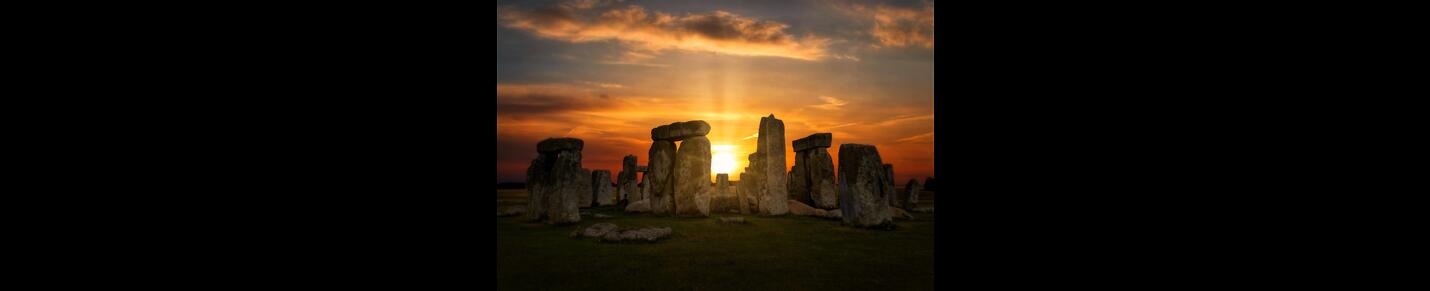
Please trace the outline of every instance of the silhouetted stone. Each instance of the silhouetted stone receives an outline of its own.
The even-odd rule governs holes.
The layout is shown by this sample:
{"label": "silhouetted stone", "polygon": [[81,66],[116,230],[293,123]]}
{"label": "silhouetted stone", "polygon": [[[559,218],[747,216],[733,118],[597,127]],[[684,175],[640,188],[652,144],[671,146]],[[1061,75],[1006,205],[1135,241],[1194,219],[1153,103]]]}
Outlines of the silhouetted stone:
{"label": "silhouetted stone", "polygon": [[707,122],[700,120],[691,120],[693,121],[678,122],[653,128],[651,132],[652,140],[657,140],[680,141],[691,137],[704,136],[708,134],[711,128]]}
{"label": "silhouetted stone", "polygon": [[608,233],[617,229],[617,226],[611,223],[597,223],[587,227],[579,233],[581,237],[598,238],[602,237]]}
{"label": "silhouetted stone", "polygon": [[885,177],[886,173],[882,161],[876,148],[872,145],[854,144],[842,144],[840,148],[839,175],[839,203],[842,210],[842,220],[845,225],[860,227],[870,227],[883,228],[893,225],[892,217],[893,213],[889,205],[890,196],[894,195],[892,187],[886,187]]}
{"label": "silhouetted stone", "polygon": [[750,214],[751,204],[751,199],[748,194],[749,190],[749,183],[746,183],[748,175],[745,173],[741,173],[740,183],[737,184],[736,189],[736,193],[738,200],[738,209],[740,214]]}
{"label": "silhouetted stone", "polygon": [[674,171],[677,149],[675,143],[671,141],[654,141],[649,151],[649,171],[646,175],[646,183],[650,185],[651,208],[653,213],[659,215],[668,215],[674,213],[674,177]]}
{"label": "silhouetted stone", "polygon": [[811,204],[810,191],[809,187],[810,182],[810,178],[806,169],[808,165],[806,158],[807,155],[803,152],[795,152],[795,162],[790,171],[787,182],[788,199],[799,201],[806,204]]}
{"label": "silhouetted stone", "polygon": [[529,167],[527,173],[528,193],[529,191],[526,218],[533,221],[545,219],[547,224],[560,224],[580,222],[579,210],[582,197],[592,195],[591,180],[592,174],[581,167],[581,148],[583,143],[580,139],[566,138],[551,138],[538,143],[538,156]]}
{"label": "silhouetted stone", "polygon": [[811,206],[824,209],[838,209],[838,187],[835,170],[832,157],[825,148],[817,148],[805,151],[807,156],[806,161],[810,164],[806,168],[810,181],[809,191],[812,202]]}
{"label": "silhouetted stone", "polygon": [[608,170],[595,170],[592,174],[593,199],[595,204],[601,206],[606,206],[615,204],[614,189],[611,185],[611,172]]}
{"label": "silhouetted stone", "polygon": [[623,169],[618,177],[617,184],[620,202],[617,204],[623,206],[636,201],[643,200],[639,189],[636,185],[637,181],[637,174],[636,170],[637,164],[637,157],[633,155],[628,155],[623,158],[622,168]]}
{"label": "silhouetted stone", "polygon": [[832,138],[832,133],[815,133],[803,138],[793,141],[793,151],[798,152],[818,148],[827,148],[831,146]]}
{"label": "silhouetted stone", "polygon": [[584,144],[582,140],[574,138],[548,138],[538,143],[538,153],[554,153],[562,151],[581,151]]}
{"label": "silhouetted stone", "polygon": [[[892,188],[895,184],[894,179],[893,164],[883,164],[885,175],[883,180],[886,186]],[[897,200],[897,195],[891,195],[887,197],[889,205],[892,206],[897,207],[899,203]]]}
{"label": "silhouetted stone", "polygon": [[753,168],[761,187],[754,189],[758,194],[760,215],[782,215],[788,213],[788,204],[784,202],[788,200],[787,181],[787,169],[785,161],[784,123],[772,114],[767,117],[762,117],[758,133],[756,153],[762,156],[760,164]]}
{"label": "silhouetted stone", "polygon": [[732,196],[729,190],[730,184],[728,179],[729,173],[720,173],[716,175],[716,196]]}
{"label": "silhouetted stone", "polygon": [[900,203],[899,207],[907,209],[911,209],[917,206],[919,198],[919,195],[922,189],[916,178],[911,178],[906,185],[905,190],[901,192],[899,197]]}
{"label": "silhouetted stone", "polygon": [[745,224],[747,221],[742,217],[719,217],[718,222],[724,223],[741,224]]}
{"label": "silhouetted stone", "polygon": [[710,180],[711,162],[710,142],[705,136],[696,136],[684,139],[680,145],[676,158],[675,177],[675,204],[676,214],[682,216],[708,216],[710,212],[709,204],[712,193]]}
{"label": "silhouetted stone", "polygon": [[924,190],[931,191],[936,191],[936,185],[934,179],[934,177],[927,177],[922,185]]}

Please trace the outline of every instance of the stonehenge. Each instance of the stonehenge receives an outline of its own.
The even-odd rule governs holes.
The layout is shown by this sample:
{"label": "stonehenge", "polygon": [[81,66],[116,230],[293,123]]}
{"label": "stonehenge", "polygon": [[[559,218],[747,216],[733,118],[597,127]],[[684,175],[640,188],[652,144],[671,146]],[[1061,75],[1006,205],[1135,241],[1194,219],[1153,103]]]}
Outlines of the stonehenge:
{"label": "stonehenge", "polygon": [[[893,164],[883,164],[885,174],[884,179],[884,183],[889,187],[894,187],[895,184],[894,179]],[[896,195],[892,195],[888,197],[889,205],[897,207],[898,205],[897,199]]]}
{"label": "stonehenge", "polygon": [[583,196],[593,195],[591,180],[592,174],[581,167],[581,151],[584,145],[583,140],[572,138],[549,138],[538,143],[538,156],[527,169],[528,192],[527,219],[533,221],[545,220],[547,224],[563,224],[580,222],[579,206]]}
{"label": "stonehenge", "polygon": [[816,133],[794,141],[793,146],[796,157],[788,182],[790,199],[795,200],[820,209],[837,209],[838,189],[832,157],[827,150],[832,144],[832,133]]}
{"label": "stonehenge", "polygon": [[880,228],[892,228],[894,211],[889,204],[895,194],[892,185],[886,181],[887,171],[875,146],[860,144],[842,144],[839,151],[839,196],[838,200],[842,214],[842,222],[846,225],[857,227]]}
{"label": "stonehenge", "polygon": [[788,206],[789,194],[788,190],[785,154],[784,123],[772,114],[767,117],[762,117],[757,135],[757,151],[749,156],[750,166],[746,171],[751,174],[751,195],[756,201],[758,213],[762,215],[782,215],[788,213]]}
{"label": "stonehenge", "polygon": [[[712,193],[710,182],[711,149],[709,140],[705,137],[710,131],[710,124],[699,119],[659,126],[651,130],[652,145],[649,154],[648,175],[650,186],[650,211],[657,215],[708,216],[710,200]],[[681,141],[678,149],[675,141]]]}

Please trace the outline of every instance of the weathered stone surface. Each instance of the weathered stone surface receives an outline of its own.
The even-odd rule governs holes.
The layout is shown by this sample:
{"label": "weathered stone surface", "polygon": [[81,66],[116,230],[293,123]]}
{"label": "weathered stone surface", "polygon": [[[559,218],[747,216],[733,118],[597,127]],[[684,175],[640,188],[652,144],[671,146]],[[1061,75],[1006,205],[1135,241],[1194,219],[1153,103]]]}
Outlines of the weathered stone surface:
{"label": "weathered stone surface", "polygon": [[666,227],[660,228],[625,229],[619,229],[608,232],[600,239],[605,242],[637,241],[650,242],[654,242],[660,239],[670,236],[673,232],[672,228]]}
{"label": "weathered stone surface", "polygon": [[625,212],[637,213],[642,212],[650,212],[651,210],[650,204],[650,200],[641,200],[639,201],[633,202],[627,205],[624,209]]}
{"label": "weathered stone surface", "polygon": [[545,197],[548,188],[545,184],[551,174],[550,167],[554,158],[546,154],[539,154],[537,158],[532,161],[527,170],[527,191],[528,193],[527,206],[528,211],[525,212],[525,219],[532,221],[537,221],[545,218],[546,214]]}
{"label": "weathered stone surface", "polygon": [[710,205],[710,211],[713,213],[739,213],[739,202],[738,197],[732,194],[727,196],[716,195],[711,198]]}
{"label": "weathered stone surface", "polygon": [[788,213],[788,203],[783,202],[788,200],[786,163],[785,154],[784,123],[772,114],[766,118],[762,116],[757,141],[757,154],[763,155],[760,165],[754,169],[763,189],[754,189],[758,192],[760,211],[761,215],[782,215]]}
{"label": "weathered stone surface", "polygon": [[538,153],[554,153],[562,151],[581,151],[583,147],[584,143],[581,139],[571,138],[548,138],[538,143]]}
{"label": "weathered stone surface", "polygon": [[912,209],[911,208],[912,212],[925,213],[934,213],[934,207],[932,206],[924,206],[922,207],[917,207]]}
{"label": "weathered stone surface", "polygon": [[842,219],[843,210],[839,209],[833,209],[827,211],[826,214],[828,218],[841,219]]}
{"label": "weathered stone surface", "polygon": [[623,158],[622,168],[623,168],[618,178],[617,185],[621,202],[617,205],[627,205],[630,203],[644,199],[641,194],[636,184],[638,175],[636,171],[637,163],[637,157],[633,155],[628,155]]}
{"label": "weathered stone surface", "polygon": [[832,133],[815,133],[803,138],[793,141],[792,145],[793,147],[793,151],[798,152],[818,148],[827,148],[831,146],[832,138]]}
{"label": "weathered stone surface", "polygon": [[[582,197],[592,195],[591,180],[592,174],[581,167],[581,140],[577,139],[561,138],[563,139],[548,139],[538,144],[538,156],[529,167],[527,172],[528,196],[527,213],[526,218],[533,221],[545,219],[547,224],[560,224],[580,222],[579,210]],[[559,150],[552,152],[542,152],[542,148]]]}
{"label": "weathered stone surface", "polygon": [[812,216],[816,214],[815,209],[805,204],[795,200],[787,200],[787,206],[790,214],[798,215],[803,216]]}
{"label": "weathered stone surface", "polygon": [[541,182],[547,190],[544,196],[547,210],[546,209],[547,224],[562,224],[580,222],[579,208],[580,197],[592,193],[590,186],[590,173],[581,168],[581,153],[577,151],[562,151],[555,154],[555,160],[551,172],[546,181]]}
{"label": "weathered stone surface", "polygon": [[527,206],[523,205],[510,205],[506,206],[498,207],[496,211],[497,213],[497,217],[515,216],[525,214],[527,211]]}
{"label": "weathered stone surface", "polygon": [[704,136],[688,137],[681,143],[676,157],[675,178],[675,199],[676,214],[682,216],[708,216],[710,212],[709,204],[712,193],[710,177],[711,165],[710,141]]}
{"label": "weathered stone surface", "polygon": [[641,180],[642,181],[638,183],[642,197],[646,198],[643,200],[651,200],[652,195],[650,193],[650,184],[648,180],[648,174],[642,174]]}
{"label": "weathered stone surface", "polygon": [[885,172],[882,161],[876,148],[872,145],[854,144],[842,144],[839,153],[839,203],[842,210],[842,220],[845,225],[857,227],[864,227],[883,228],[892,226],[893,211],[889,205],[889,196],[894,195],[892,187],[885,187]]}
{"label": "weathered stone surface", "polygon": [[810,164],[806,168],[810,181],[809,191],[812,202],[811,206],[824,209],[838,209],[838,187],[835,170],[832,157],[826,149],[821,148],[806,151],[808,156],[805,160]]}
{"label": "weathered stone surface", "polygon": [[716,196],[730,196],[729,190],[730,184],[728,177],[729,177],[728,173],[720,173],[716,175],[716,184],[715,182],[716,191],[715,192]]}
{"label": "weathered stone surface", "polygon": [[812,204],[810,196],[810,178],[806,169],[810,165],[806,160],[807,152],[795,152],[795,162],[791,169],[787,181],[788,199],[799,201],[806,204]]}
{"label": "weathered stone surface", "polygon": [[587,227],[580,232],[580,236],[584,237],[595,238],[599,238],[603,236],[612,231],[617,229],[616,225],[609,223],[597,223]]}
{"label": "weathered stone surface", "polygon": [[711,129],[709,124],[702,120],[691,120],[693,121],[678,122],[667,125],[660,126],[652,129],[651,134],[652,140],[657,140],[680,141],[692,137],[707,135]]}
{"label": "weathered stone surface", "polygon": [[736,193],[738,201],[738,209],[740,214],[750,214],[751,205],[750,207],[751,200],[748,196],[749,189],[749,184],[747,179],[748,175],[745,173],[741,173],[740,183],[736,186]]}
{"label": "weathered stone surface", "polygon": [[[592,174],[593,199],[595,204],[601,206],[607,206],[615,203],[614,191],[611,180],[611,172],[608,170],[595,170]],[[583,204],[588,206],[591,204]]]}
{"label": "weathered stone surface", "polygon": [[899,207],[907,209],[912,209],[917,206],[920,194],[922,190],[917,178],[911,178],[906,184],[904,191],[900,193],[899,201],[901,202]]}
{"label": "weathered stone surface", "polygon": [[650,185],[650,196],[652,212],[658,215],[666,215],[674,213],[674,171],[677,149],[675,143],[671,141],[655,141],[649,151],[649,170],[646,174],[646,183]]}
{"label": "weathered stone surface", "polygon": [[[895,184],[894,179],[893,164],[883,164],[884,170],[885,171],[884,182],[887,186],[892,188]],[[891,195],[888,197],[889,205],[892,206],[898,206],[897,195]]]}

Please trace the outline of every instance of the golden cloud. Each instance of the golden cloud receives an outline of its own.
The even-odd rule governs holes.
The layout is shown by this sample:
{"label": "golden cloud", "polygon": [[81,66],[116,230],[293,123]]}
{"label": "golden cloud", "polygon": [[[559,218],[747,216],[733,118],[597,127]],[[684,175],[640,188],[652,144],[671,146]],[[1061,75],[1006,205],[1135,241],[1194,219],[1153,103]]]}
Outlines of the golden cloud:
{"label": "golden cloud", "polygon": [[679,16],[647,10],[641,6],[631,5],[621,8],[605,8],[577,1],[581,5],[567,4],[528,10],[506,7],[498,9],[498,18],[505,27],[530,31],[541,37],[572,42],[586,42],[616,40],[640,50],[654,51],[671,49],[745,56],[768,56],[810,60],[816,60],[826,57],[826,48],[831,40],[812,35],[796,37],[785,32],[786,24],[744,17],[724,11],[690,14]]}
{"label": "golden cloud", "polygon": [[836,6],[849,14],[867,19],[872,19],[873,25],[870,29],[870,34],[879,42],[879,46],[886,47],[904,47],[917,46],[927,48],[933,48],[934,36],[934,8],[932,2],[926,2],[924,6],[919,8],[907,8],[878,5],[873,7],[861,5]]}

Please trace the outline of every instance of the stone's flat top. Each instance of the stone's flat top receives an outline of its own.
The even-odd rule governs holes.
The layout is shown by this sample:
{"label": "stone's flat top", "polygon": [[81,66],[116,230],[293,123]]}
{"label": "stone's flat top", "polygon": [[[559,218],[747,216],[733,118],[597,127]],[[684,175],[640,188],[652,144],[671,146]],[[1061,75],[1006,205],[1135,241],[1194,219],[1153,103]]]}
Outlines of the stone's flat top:
{"label": "stone's flat top", "polygon": [[654,128],[651,132],[652,140],[667,140],[676,141],[695,136],[704,136],[708,134],[711,128],[709,124],[702,120],[691,120],[693,121],[677,122],[668,125],[664,125]]}
{"label": "stone's flat top", "polygon": [[720,173],[718,174],[717,175],[717,181],[722,181],[720,180],[728,181],[728,177],[729,177],[728,173]]}
{"label": "stone's flat top", "polygon": [[815,133],[803,138],[793,141],[793,147],[795,152],[821,147],[827,148],[832,145],[832,133]]}
{"label": "stone's flat top", "polygon": [[538,152],[545,153],[550,153],[569,150],[574,150],[578,151],[582,150],[584,143],[581,139],[573,138],[549,138],[537,143]]}

